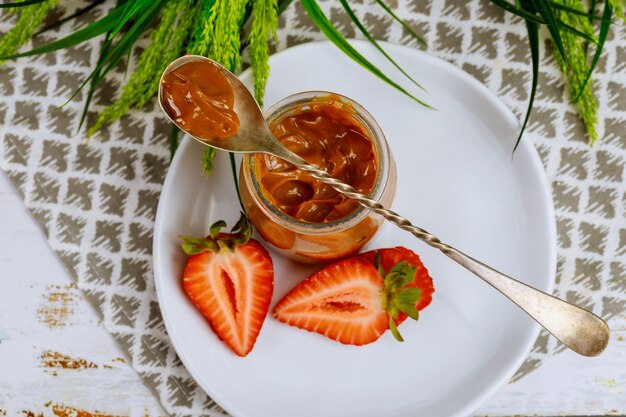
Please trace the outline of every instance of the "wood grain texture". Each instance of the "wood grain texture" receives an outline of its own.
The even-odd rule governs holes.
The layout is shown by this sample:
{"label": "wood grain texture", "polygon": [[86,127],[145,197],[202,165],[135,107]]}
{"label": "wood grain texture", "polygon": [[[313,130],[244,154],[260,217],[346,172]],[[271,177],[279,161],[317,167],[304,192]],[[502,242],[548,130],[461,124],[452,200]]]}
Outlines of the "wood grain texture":
{"label": "wood grain texture", "polygon": [[22,203],[10,188],[2,175],[0,181],[0,301],[0,416],[67,417],[106,417],[110,416],[131,417],[157,417],[166,415],[155,398],[128,363],[122,352],[100,324],[100,318],[78,289],[48,246],[38,226],[25,210]]}
{"label": "wood grain texture", "polygon": [[[143,385],[141,379],[127,363],[121,350],[100,324],[100,318],[75,285],[47,244],[38,226],[30,216],[4,176],[0,175],[0,309],[0,416],[55,417],[157,417],[166,415],[151,392]],[[505,386],[476,412],[476,416],[607,416],[626,415],[626,314],[612,319],[613,338],[606,352],[598,358],[590,359],[580,357],[570,352],[560,354],[525,378]]]}

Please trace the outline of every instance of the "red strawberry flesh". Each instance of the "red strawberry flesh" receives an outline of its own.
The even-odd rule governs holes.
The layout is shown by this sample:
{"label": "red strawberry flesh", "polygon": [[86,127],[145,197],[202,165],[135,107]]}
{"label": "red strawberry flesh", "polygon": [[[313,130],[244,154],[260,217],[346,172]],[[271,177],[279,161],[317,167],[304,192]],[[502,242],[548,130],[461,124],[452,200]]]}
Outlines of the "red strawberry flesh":
{"label": "red strawberry flesh", "polygon": [[344,344],[363,345],[377,340],[387,329],[387,314],[382,308],[381,291],[385,285],[376,268],[364,258],[354,257],[331,265],[315,273],[287,294],[274,308],[274,316],[280,321],[290,325],[321,334]]}
{"label": "red strawberry flesh", "polygon": [[375,341],[389,328],[397,340],[403,341],[396,327],[406,319],[408,314],[417,320],[419,311],[431,302],[434,290],[432,280],[418,255],[403,247],[370,251],[332,264],[310,276],[294,288],[274,307],[273,314],[278,320],[290,325],[320,334],[345,344],[362,345]]}
{"label": "red strawberry flesh", "polygon": [[269,254],[257,241],[250,239],[245,245],[236,246],[231,249],[221,249],[217,252],[207,251],[195,255],[191,255],[184,273],[183,286],[190,299],[207,319],[218,336],[239,356],[246,356],[253,348],[269,308],[273,289],[273,267]]}

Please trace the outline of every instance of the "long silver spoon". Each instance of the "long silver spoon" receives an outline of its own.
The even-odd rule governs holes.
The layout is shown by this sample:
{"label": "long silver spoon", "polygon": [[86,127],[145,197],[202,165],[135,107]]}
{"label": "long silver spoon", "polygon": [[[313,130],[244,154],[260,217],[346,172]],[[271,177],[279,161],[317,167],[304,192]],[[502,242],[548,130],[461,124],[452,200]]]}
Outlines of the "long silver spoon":
{"label": "long silver spoon", "polygon": [[309,173],[313,177],[330,185],[335,189],[415,236],[429,245],[439,250],[489,284],[506,296],[570,349],[584,356],[597,356],[606,348],[610,337],[609,327],[601,318],[586,310],[529,286],[506,275],[442,242],[435,236],[423,229],[412,225],[410,221],[364,195],[357,192],[354,188],[330,176],[326,172],[307,162],[281,144],[272,134],[255,99],[237,77],[219,64],[205,57],[192,55],[186,55],[172,62],[166,69],[162,75],[158,93],[159,104],[164,113],[176,124],[165,109],[162,92],[163,76],[183,64],[193,61],[209,61],[217,65],[228,80],[234,92],[234,109],[240,120],[240,129],[237,134],[226,139],[204,138],[189,135],[204,144],[218,149],[240,153],[263,153],[273,155],[282,159]]}

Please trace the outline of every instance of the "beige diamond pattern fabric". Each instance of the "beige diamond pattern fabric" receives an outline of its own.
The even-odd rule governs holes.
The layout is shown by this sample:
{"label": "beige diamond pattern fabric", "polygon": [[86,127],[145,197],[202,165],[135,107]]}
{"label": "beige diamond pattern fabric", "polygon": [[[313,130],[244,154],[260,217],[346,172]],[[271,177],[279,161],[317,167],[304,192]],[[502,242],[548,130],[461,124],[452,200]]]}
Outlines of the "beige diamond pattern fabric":
{"label": "beige diamond pattern fabric", "polygon": [[[105,326],[127,352],[132,364],[169,413],[179,416],[216,416],[225,414],[218,405],[205,395],[182,366],[167,337],[156,300],[151,269],[151,240],[158,198],[169,163],[169,136],[171,128],[152,102],[142,109],[133,112],[87,141],[83,131],[77,132],[84,95],[60,108],[96,63],[99,41],[94,41],[52,54],[6,63],[0,69],[0,168],[6,174],[47,237],[52,247],[100,312]],[[569,101],[562,76],[554,64],[548,42],[542,45],[542,73],[531,126],[525,138],[537,146],[551,183],[556,210],[558,235],[558,264],[556,294],[609,318],[626,310],[626,44],[626,27],[615,29],[606,44],[595,81],[600,108],[600,142],[590,151],[583,127]],[[428,52],[453,63],[481,81],[520,117],[524,114],[528,98],[530,60],[523,23],[483,0],[392,0],[387,3],[428,41]],[[295,0],[280,18],[277,49],[324,38],[308,18],[301,5]],[[374,1],[354,1],[350,3],[377,38],[421,48],[403,28],[393,22]],[[543,333],[516,378],[523,376],[563,348]],[[323,0],[320,5],[347,37],[361,38],[336,0]],[[98,111],[111,102],[124,79],[123,66],[102,84],[92,110]],[[101,7],[82,17],[79,22],[35,38],[34,46],[58,37],[103,15]],[[3,12],[0,28],[5,33],[14,21],[14,16]],[[61,1],[66,12],[82,5],[79,1]],[[140,44],[131,60],[131,65],[144,44]]]}

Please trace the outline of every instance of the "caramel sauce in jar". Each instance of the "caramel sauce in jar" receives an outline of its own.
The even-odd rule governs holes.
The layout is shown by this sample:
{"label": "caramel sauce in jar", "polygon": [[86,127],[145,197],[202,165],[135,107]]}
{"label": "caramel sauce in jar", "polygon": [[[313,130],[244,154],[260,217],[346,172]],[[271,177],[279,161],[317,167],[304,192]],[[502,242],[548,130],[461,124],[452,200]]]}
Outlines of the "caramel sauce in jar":
{"label": "caramel sauce in jar", "polygon": [[[383,219],[350,199],[279,158],[266,155],[246,155],[243,159],[240,180],[240,191],[245,210],[259,234],[279,252],[291,258],[308,263],[329,262],[355,254],[374,236]],[[357,103],[346,97],[325,92],[307,92],[290,96],[271,107],[265,114],[270,128],[281,143],[309,162],[319,166],[333,176],[349,184],[359,191],[389,206],[395,195],[395,165],[382,132],[371,115]]]}
{"label": "caramel sauce in jar", "polygon": [[187,132],[200,138],[214,138],[225,139],[238,133],[240,124],[237,114],[233,111],[234,101],[234,95],[232,87],[217,65],[209,61],[191,61],[178,66],[165,75],[161,82],[163,102],[166,111],[177,124]]}
{"label": "caramel sauce in jar", "polygon": [[[310,163],[316,165],[334,177],[350,185],[363,194],[370,194],[375,182],[378,166],[374,145],[365,127],[354,118],[355,109],[336,96],[331,95],[311,102],[306,108],[297,109],[275,121],[271,126],[274,136],[284,145]],[[256,158],[256,176],[260,178],[263,191],[269,201],[287,215],[306,222],[321,223],[341,219],[358,208],[358,203],[339,193],[330,186],[314,179],[308,174],[276,157],[264,155]]]}

